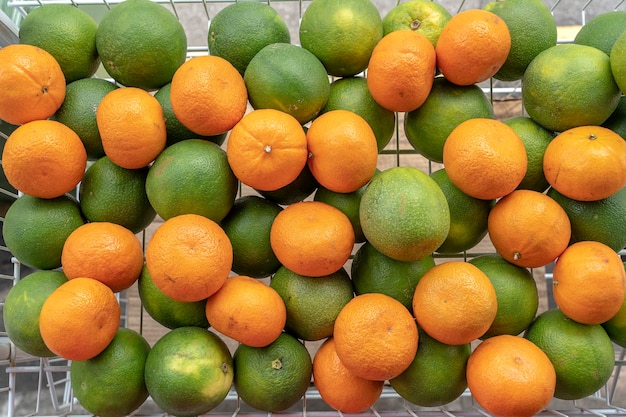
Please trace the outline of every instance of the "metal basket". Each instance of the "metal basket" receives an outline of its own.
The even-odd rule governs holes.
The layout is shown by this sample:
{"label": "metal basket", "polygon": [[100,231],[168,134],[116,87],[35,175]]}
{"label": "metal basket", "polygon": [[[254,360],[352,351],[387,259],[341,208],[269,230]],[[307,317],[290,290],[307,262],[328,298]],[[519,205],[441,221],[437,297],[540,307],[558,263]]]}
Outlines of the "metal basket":
{"label": "metal basket", "polygon": [[[17,350],[8,338],[0,320],[0,415],[12,416],[74,416],[89,415],[73,397],[69,379],[69,362],[59,358],[36,358]],[[575,401],[553,400],[541,416],[596,415],[626,415],[626,378],[621,377],[622,368],[626,365],[626,350],[615,345],[616,364],[612,377],[600,391],[584,399]],[[455,401],[442,407],[432,408],[417,407],[402,398],[387,384],[378,402],[362,415],[383,416],[488,416],[467,390]],[[153,0],[169,8],[182,22],[188,33],[190,57],[208,54],[206,34],[211,19],[220,9],[237,0]],[[18,41],[19,22],[31,9],[46,3],[65,3],[75,5],[89,12],[98,21],[107,9],[124,0],[0,0],[0,47]],[[596,15],[612,10],[626,10],[625,0],[544,0],[552,11],[559,28],[559,43],[571,42],[578,28]],[[398,113],[395,137],[379,156],[380,168],[402,165],[413,165],[429,173],[438,167],[420,155],[409,145],[402,133],[402,115]],[[135,329],[144,335],[151,343],[168,330],[157,324],[144,312],[134,287],[118,295],[122,308],[122,325]],[[523,114],[520,82],[507,83],[489,80],[480,85],[493,103],[496,118]],[[6,247],[0,245],[0,312],[8,290],[22,277],[31,272],[13,258]],[[322,400],[316,388],[312,385],[299,403],[279,414],[287,416],[315,416],[326,417],[343,414],[328,407]],[[311,0],[267,0],[281,15],[289,26],[293,42],[297,42],[300,17]],[[239,399],[235,390],[231,391],[222,404],[210,412],[209,415],[256,415],[265,414],[249,407]],[[544,309],[554,306],[551,296],[551,271],[549,266],[533,271],[535,277],[546,290],[542,301]],[[482,7],[490,0],[435,0],[442,4],[453,14],[465,9]],[[150,398],[135,414],[139,416],[164,415]],[[15,190],[0,189],[0,207],[6,208],[17,195]],[[462,253],[454,256],[463,259],[494,251],[488,242],[472,252]],[[397,4],[400,0],[373,0],[383,15]],[[14,127],[0,121],[0,141],[4,142]],[[313,351],[317,345],[307,341],[306,346]],[[242,186],[241,196],[253,191]],[[102,68],[96,76],[106,76]],[[144,232],[144,243],[148,237],[148,232]]]}

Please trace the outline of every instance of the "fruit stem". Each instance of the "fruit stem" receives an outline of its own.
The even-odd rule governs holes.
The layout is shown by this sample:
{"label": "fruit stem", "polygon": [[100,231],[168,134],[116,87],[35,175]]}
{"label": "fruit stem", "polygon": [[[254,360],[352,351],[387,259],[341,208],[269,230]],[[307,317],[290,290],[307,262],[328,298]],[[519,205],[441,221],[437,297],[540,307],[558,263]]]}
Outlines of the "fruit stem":
{"label": "fruit stem", "polygon": [[265,145],[264,150],[265,152],[269,154],[270,152],[271,154],[272,149],[270,145]]}
{"label": "fruit stem", "polygon": [[413,20],[410,24],[411,31],[412,30],[418,30],[421,26],[421,21],[419,20]]}
{"label": "fruit stem", "polygon": [[273,360],[271,364],[272,368],[278,370],[282,368],[282,363],[280,359],[278,358],[277,358]]}

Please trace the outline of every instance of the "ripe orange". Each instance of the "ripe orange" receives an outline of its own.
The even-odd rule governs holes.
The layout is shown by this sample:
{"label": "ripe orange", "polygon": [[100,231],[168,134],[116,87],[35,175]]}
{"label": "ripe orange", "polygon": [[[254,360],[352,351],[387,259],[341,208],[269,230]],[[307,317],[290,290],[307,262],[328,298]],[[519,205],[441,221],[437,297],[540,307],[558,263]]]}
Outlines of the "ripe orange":
{"label": "ripe orange", "polygon": [[556,259],[569,244],[571,233],[571,224],[565,211],[558,203],[543,193],[530,190],[516,190],[498,201],[491,210],[488,219],[488,230],[489,236],[496,250],[504,259],[518,266],[533,268],[544,266]]}
{"label": "ripe orange", "polygon": [[337,317],[333,334],[337,356],[346,368],[355,375],[368,380],[382,381],[393,378],[403,372],[411,363],[417,350],[418,342],[418,330],[414,318],[402,303],[389,296],[378,293],[369,293],[356,296],[346,304]]}
{"label": "ripe orange", "polygon": [[229,131],[242,118],[246,110],[248,96],[243,78],[236,68],[225,59],[217,56],[197,56],[182,64],[174,74],[171,82],[170,99],[174,114],[182,124],[194,133],[205,136],[217,135]]}
{"label": "ripe orange", "polygon": [[226,280],[220,289],[208,298],[206,304],[206,316],[212,328],[226,336],[246,345],[254,347],[264,347],[275,341],[282,332],[286,321],[286,307],[280,295],[272,288],[262,281],[247,276],[235,275]]}
{"label": "ripe orange", "polygon": [[378,159],[378,148],[376,138],[372,129],[365,119],[353,112],[346,110],[333,110],[325,113],[313,120],[306,134],[309,155],[308,164],[313,175],[322,186],[332,191],[344,193],[354,192],[370,181],[376,171]]}
{"label": "ripe orange", "polygon": [[80,277],[68,281],[60,286],[50,294],[42,306],[39,323],[41,335],[47,347],[55,354],[65,359],[79,361],[90,359],[102,352],[115,337],[120,321],[120,306],[115,295],[111,289],[104,284],[94,279]]}
{"label": "ripe orange", "polygon": [[226,151],[229,164],[235,175],[242,183],[258,190],[272,191],[287,185],[296,179],[307,162],[307,138],[304,130],[298,121],[292,116],[279,110],[271,109],[259,109],[246,114],[233,128],[229,134]]}
{"label": "ripe orange", "polygon": [[64,244],[61,259],[63,269],[68,279],[87,277],[97,280],[103,283],[116,293],[131,287],[140,276],[143,266],[143,250],[139,239],[128,229],[115,223],[107,222],[90,222],[77,228],[69,235]]}
{"label": "ripe orange", "polygon": [[44,50],[31,45],[21,44],[16,44],[3,47],[0,51],[0,91],[4,91],[0,98],[0,119],[15,125],[23,124],[30,121],[47,119],[57,111],[63,102],[66,91],[66,81],[61,68],[59,64],[52,55]]}
{"label": "ripe orange", "polygon": [[502,197],[516,189],[523,179],[526,173],[528,161],[524,143],[512,128],[498,120],[482,118],[474,118],[460,123],[450,134],[445,142],[443,149],[443,162],[450,179],[460,190],[473,197],[488,200]]}
{"label": "ripe orange", "polygon": [[152,95],[144,90],[134,87],[116,89],[106,94],[102,99],[96,111],[96,120],[105,154],[115,163],[123,168],[132,169],[142,168],[150,164],[164,148],[166,143],[166,133],[165,122],[161,105]]}
{"label": "ripe orange", "polygon": [[384,381],[375,381],[362,378],[355,375],[343,365],[336,352],[334,339],[330,337],[323,342],[316,352],[313,361],[313,382],[323,401],[335,409],[343,413],[360,413],[372,406],[380,398],[384,385]]}
{"label": "ripe orange", "polygon": [[374,99],[383,107],[396,112],[406,112],[415,110],[422,105],[429,95],[434,80],[436,65],[435,49],[427,37],[418,32],[406,30],[398,30],[388,34],[381,39],[373,50],[369,63],[367,74],[367,84]]}
{"label": "ripe orange", "polygon": [[567,317],[584,324],[600,324],[609,320],[618,312],[622,305],[625,293],[626,277],[623,264],[618,254],[611,248],[601,243],[593,241],[582,241],[570,245],[559,257],[554,265],[553,276],[553,290],[555,303]]}
{"label": "ripe orange", "polygon": [[340,269],[350,257],[354,244],[354,232],[352,224],[346,215],[338,209],[325,203],[314,201],[304,201],[289,205],[276,216],[270,231],[270,244],[278,260],[287,268],[300,275],[315,277],[328,275]]}
{"label": "ripe orange", "polygon": [[488,79],[497,73],[507,60],[511,46],[511,36],[507,25],[504,20],[495,14],[486,10],[478,9],[469,9],[455,14],[442,30],[436,46],[437,65],[444,77],[453,83],[460,85],[469,85],[479,83]]}
{"label": "ripe orange", "polygon": [[469,263],[461,261],[447,261],[434,266],[425,273],[417,284],[413,299],[413,312],[420,327],[436,340],[446,344],[457,345],[469,343],[482,336],[491,326],[496,316],[497,310],[497,296],[494,288],[488,276],[477,267]]}
{"label": "ripe orange", "polygon": [[610,129],[598,126],[580,126],[566,130],[555,137],[548,146],[544,154],[543,165],[545,176],[550,185],[567,197],[582,201],[593,201],[607,198],[616,193],[626,185],[626,141],[616,133]]}
{"label": "ripe orange", "polygon": [[173,217],[163,222],[155,231],[146,248],[146,265],[154,282],[159,289],[168,296],[178,301],[199,301],[207,298],[221,288],[228,277],[232,263],[232,247],[227,236],[221,227],[215,222],[203,216],[192,214],[186,214]]}
{"label": "ripe orange", "polygon": [[20,126],[10,135],[5,144],[2,154],[2,167],[9,183],[23,193],[42,198],[55,198],[71,191],[81,180],[84,174],[87,162],[87,154],[84,146],[78,135],[69,128],[58,122],[50,120],[36,120]]}
{"label": "ripe orange", "polygon": [[470,356],[467,365],[467,382],[471,393],[478,403],[488,412],[500,417],[530,417],[542,411],[551,401],[555,390],[556,382],[556,372],[548,356],[538,347],[528,340],[519,336],[507,335],[500,335],[487,339],[477,346]]}

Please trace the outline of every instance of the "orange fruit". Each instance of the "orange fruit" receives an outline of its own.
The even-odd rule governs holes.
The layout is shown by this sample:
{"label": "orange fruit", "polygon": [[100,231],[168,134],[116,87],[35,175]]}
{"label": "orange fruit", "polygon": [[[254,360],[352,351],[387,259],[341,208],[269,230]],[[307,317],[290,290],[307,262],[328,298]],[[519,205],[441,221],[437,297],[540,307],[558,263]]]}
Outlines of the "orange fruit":
{"label": "orange fruit", "polygon": [[101,353],[115,337],[120,321],[120,306],[116,297],[112,290],[104,284],[92,278],[79,277],[68,281],[61,285],[50,294],[42,306],[39,325],[42,338],[49,349],[58,356],[68,360],[80,361],[90,359]]}
{"label": "orange fruit", "polygon": [[488,339],[479,344],[470,356],[467,365],[467,379],[469,390],[476,401],[488,412],[500,417],[531,417],[543,410],[551,401],[555,390],[556,382],[556,372],[548,356],[532,342],[522,337],[510,335],[500,335]]}
{"label": "orange fruit", "polygon": [[173,217],[163,222],[156,230],[147,245],[145,254],[146,260],[146,266],[156,286],[166,295],[178,301],[199,301],[207,298],[221,288],[228,277],[232,263],[232,247],[224,230],[214,221],[202,216],[194,214],[186,214]]}
{"label": "orange fruit", "polygon": [[352,224],[346,215],[338,209],[325,203],[314,201],[304,201],[289,205],[276,216],[270,231],[270,244],[278,260],[287,268],[300,275],[315,277],[328,275],[339,270],[350,257],[354,244],[354,232]]}
{"label": "orange fruit", "polygon": [[398,30],[385,35],[378,43],[372,53],[369,63],[367,74],[367,83],[374,100],[386,109],[397,112],[407,112],[415,110],[422,105],[429,95],[434,80],[436,65],[436,59],[434,47],[427,37],[418,32],[406,30]]}
{"label": "orange fruit", "polygon": [[473,118],[460,123],[450,134],[444,144],[443,151],[443,163],[452,182],[465,193],[475,198],[488,200],[502,197],[516,189],[523,179],[526,173],[528,161],[524,143],[512,128],[498,120],[483,118]]}
{"label": "orange fruit", "polygon": [[418,347],[418,330],[414,318],[402,303],[389,296],[378,293],[369,293],[356,296],[346,304],[337,317],[333,335],[337,355],[342,364],[355,375],[365,379],[380,381],[388,380],[402,373],[412,362]]}
{"label": "orange fruit", "polygon": [[621,190],[626,184],[626,140],[610,129],[598,126],[579,126],[565,131],[556,136],[549,144],[544,154],[543,167],[546,178],[552,187],[565,196],[579,201],[593,201],[607,198]]}
{"label": "orange fruit", "polygon": [[31,45],[21,44],[16,44],[3,47],[0,51],[0,90],[4,92],[0,97],[0,119],[15,125],[23,124],[30,121],[47,119],[57,111],[63,102],[66,91],[66,81],[60,65],[52,55],[44,50]]}
{"label": "orange fruit", "polygon": [[555,303],[566,316],[578,322],[585,324],[601,324],[612,318],[621,308],[625,294],[626,276],[620,256],[611,248],[599,242],[591,241],[581,241],[570,245],[559,257],[555,263],[553,273],[553,291]]}
{"label": "orange fruit", "polygon": [[370,181],[376,171],[378,159],[378,148],[376,138],[372,129],[365,119],[353,112],[346,110],[332,110],[321,115],[314,119],[306,133],[306,138],[309,154],[308,165],[313,175],[322,186],[332,191],[344,193],[354,192]]}
{"label": "orange fruit", "polygon": [[626,72],[624,68],[624,62],[626,62],[626,36],[623,32],[614,42],[610,52],[610,65],[611,73],[617,85],[622,92],[626,89]]}
{"label": "orange fruit", "polygon": [[334,409],[343,413],[360,413],[372,406],[380,398],[384,385],[384,381],[375,381],[362,378],[355,375],[343,365],[336,352],[334,339],[330,337],[324,341],[315,353],[313,360],[313,382],[323,401]]}
{"label": "orange fruit", "polygon": [[279,110],[271,109],[259,109],[246,114],[233,128],[229,134],[226,150],[229,164],[235,175],[242,183],[258,190],[272,191],[287,185],[296,179],[307,162],[308,155],[307,148],[307,138],[304,130],[298,121],[292,116]]}
{"label": "orange fruit", "polygon": [[488,79],[497,73],[507,60],[511,47],[511,36],[507,25],[504,20],[494,13],[480,9],[469,9],[458,13],[451,18],[441,31],[436,47],[437,66],[445,78],[451,82],[460,85],[469,85],[479,83]]}
{"label": "orange fruit", "polygon": [[61,258],[63,270],[69,280],[80,277],[88,277],[100,281],[109,287],[115,293],[122,291],[132,286],[139,277],[143,266],[143,250],[139,239],[128,229],[115,223],[107,222],[90,222],[77,228],[69,235],[64,244]]}
{"label": "orange fruit", "polygon": [[498,253],[506,260],[516,265],[529,268],[535,268],[544,266],[553,261],[562,253],[569,244],[571,233],[571,224],[565,211],[558,203],[543,193],[530,190],[516,190],[498,201],[490,211],[488,219],[488,232],[492,243]]}
{"label": "orange fruit", "polygon": [[384,35],[397,30],[410,30],[419,32],[428,38],[435,47],[441,31],[445,26],[452,16],[445,6],[439,3],[427,0],[413,0],[402,3],[398,3],[385,14],[383,18],[383,31]]}
{"label": "orange fruit", "polygon": [[9,183],[23,193],[42,198],[56,198],[74,189],[81,180],[85,172],[87,161],[87,156],[85,148],[78,135],[69,128],[58,122],[50,120],[36,120],[20,126],[10,135],[5,144],[2,154],[2,167]]}
{"label": "orange fruit", "polygon": [[282,332],[286,321],[286,308],[281,296],[272,288],[262,281],[248,276],[236,275],[227,279],[220,289],[208,298],[206,304],[206,316],[212,328],[224,335],[246,345],[254,347],[264,347],[275,341]]}
{"label": "orange fruit", "polygon": [[296,179],[285,186],[273,191],[258,191],[263,197],[272,202],[282,205],[288,205],[305,200],[318,188],[319,184],[311,172],[307,162]]}
{"label": "orange fruit", "polygon": [[[622,347],[626,347],[626,297],[625,297],[621,307],[617,313],[610,319],[602,324],[602,326],[613,342],[614,343]],[[626,262],[624,262],[624,267],[626,271]],[[5,305],[5,318],[6,316],[6,307]]]}
{"label": "orange fruit", "polygon": [[96,120],[105,154],[115,163],[123,168],[132,169],[142,168],[150,164],[160,153],[164,149],[166,142],[166,133],[165,122],[161,105],[152,95],[144,90],[134,87],[116,89],[106,94],[102,99],[96,111]]}
{"label": "orange fruit", "polygon": [[241,75],[233,65],[225,59],[217,56],[198,56],[187,61],[175,72],[171,82],[170,97],[171,104],[175,115],[182,124],[194,133],[205,136],[211,136],[221,134],[231,129],[243,116],[246,110],[248,97],[245,84]]}
{"label": "orange fruit", "polygon": [[442,343],[453,345],[459,345],[471,342],[480,337],[490,328],[497,314],[497,294],[488,276],[476,266],[462,261],[448,261],[436,265],[425,272],[417,284],[413,299],[413,312],[419,326],[433,338]]}

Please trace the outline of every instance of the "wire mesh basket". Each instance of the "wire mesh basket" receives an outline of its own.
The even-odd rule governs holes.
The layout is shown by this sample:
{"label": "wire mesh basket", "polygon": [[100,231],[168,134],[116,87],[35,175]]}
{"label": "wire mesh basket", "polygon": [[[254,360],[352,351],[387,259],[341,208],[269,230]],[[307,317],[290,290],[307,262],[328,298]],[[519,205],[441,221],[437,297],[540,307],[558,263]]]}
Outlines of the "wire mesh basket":
{"label": "wire mesh basket", "polygon": [[[9,340],[0,320],[0,415],[12,416],[67,416],[89,415],[73,397],[70,383],[68,361],[58,358],[36,358],[19,351]],[[626,379],[620,374],[626,363],[626,350],[615,345],[616,364],[612,377],[600,391],[584,399],[575,401],[554,400],[541,415],[626,415]],[[171,10],[184,25],[189,44],[188,57],[208,54],[207,31],[211,19],[220,9],[237,0],[155,0]],[[454,402],[442,407],[432,408],[418,407],[401,398],[390,386],[386,385],[378,402],[364,414],[376,416],[477,416],[490,415],[476,404],[468,389]],[[22,18],[32,9],[46,3],[63,3],[75,5],[87,11],[98,21],[107,10],[123,0],[0,0],[0,46],[17,42],[18,29]],[[571,43],[578,28],[596,15],[612,10],[626,10],[625,0],[544,0],[551,10],[558,25],[560,43]],[[407,141],[402,132],[402,115],[398,114],[394,138],[378,157],[380,169],[402,165],[413,165],[429,173],[438,168],[419,154]],[[132,287],[118,295],[122,310],[122,325],[138,330],[152,344],[168,330],[152,321],[142,308],[136,288]],[[502,119],[509,116],[524,114],[521,98],[521,82],[503,82],[488,80],[480,85],[493,103],[496,118]],[[31,271],[13,258],[6,247],[0,246],[0,311],[9,288]],[[300,415],[327,416],[341,414],[326,405],[312,384],[306,394],[298,404],[281,413],[287,416]],[[268,0],[288,24],[293,42],[297,42],[299,19],[311,0]],[[211,415],[261,414],[241,401],[233,389],[221,405],[211,411]],[[540,310],[552,307],[550,267],[533,270],[534,277],[543,289]],[[441,3],[453,14],[466,9],[483,7],[489,0],[435,0]],[[0,189],[0,206],[3,214],[18,194],[13,189]],[[164,415],[149,398],[135,415]],[[494,251],[487,240],[470,253],[457,254],[464,259]],[[373,0],[383,15],[397,4],[400,0]],[[4,142],[14,127],[0,121],[0,140]],[[307,347],[313,352],[318,345],[314,342],[306,342]],[[144,244],[154,228],[149,228],[143,234]],[[241,196],[254,192],[244,186],[240,191]],[[101,68],[96,76],[107,77]]]}

